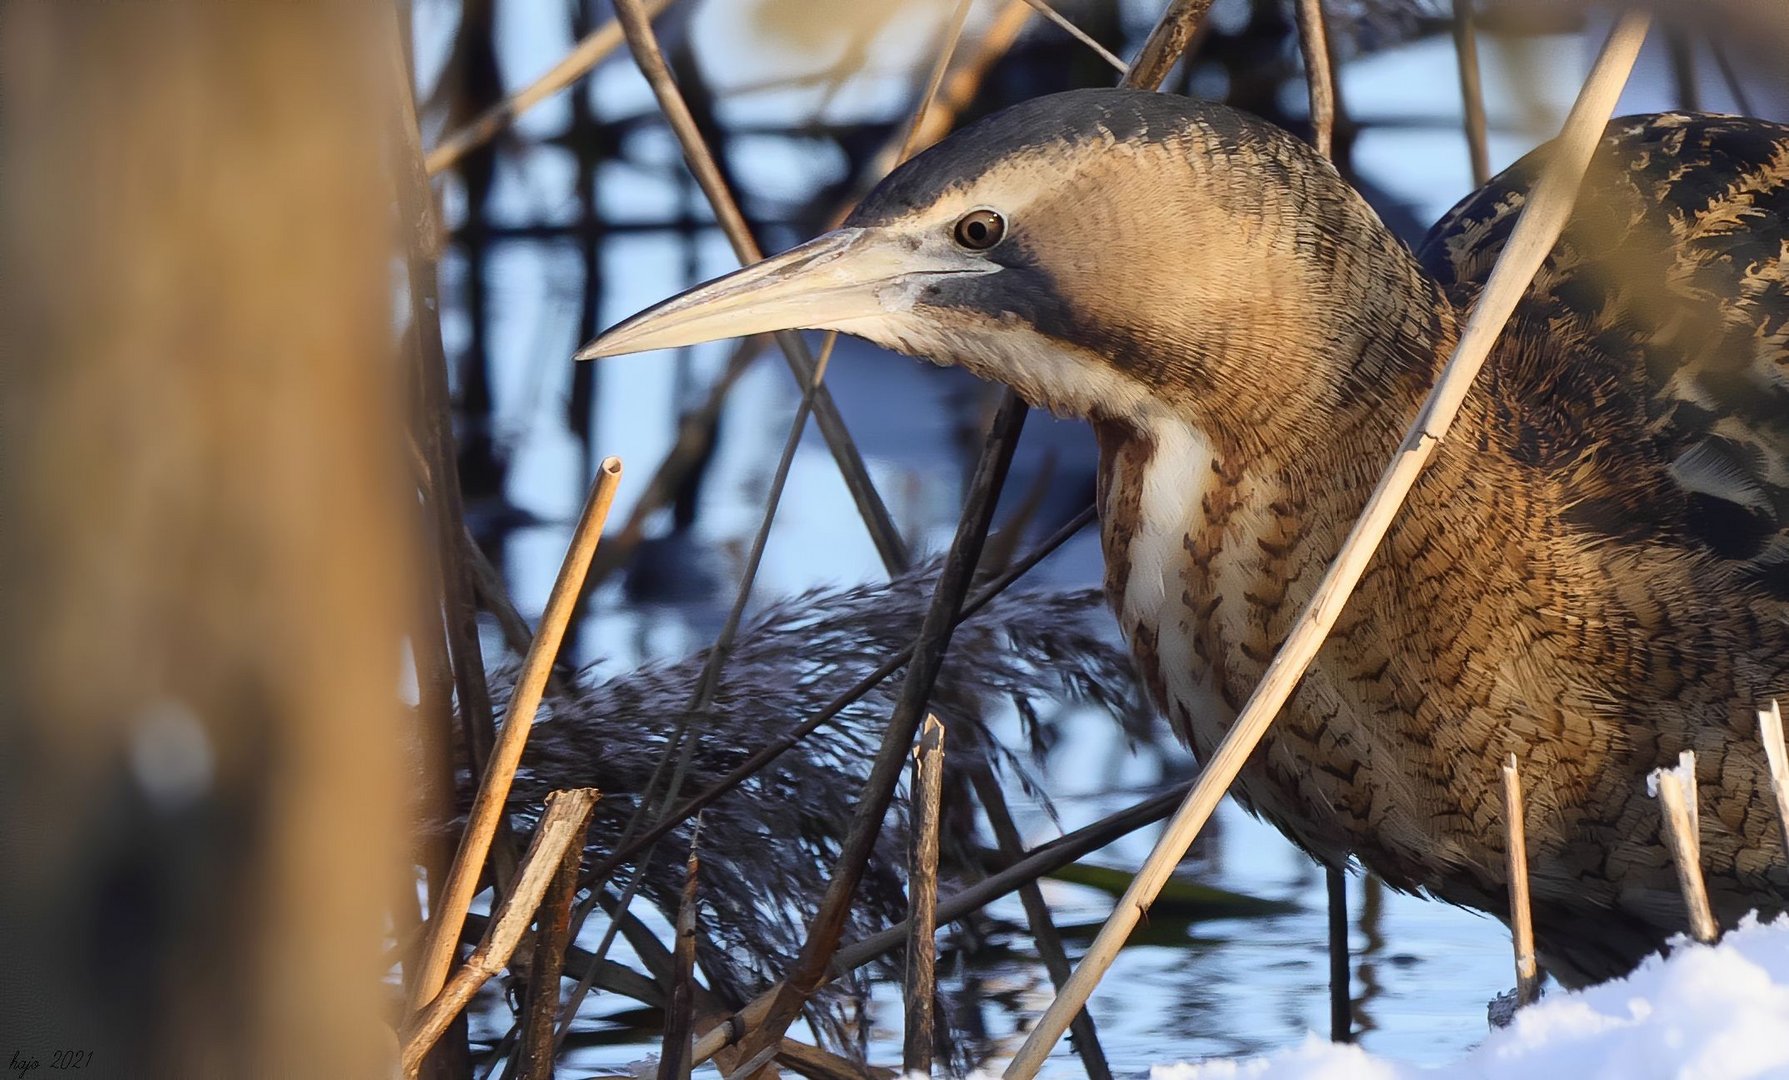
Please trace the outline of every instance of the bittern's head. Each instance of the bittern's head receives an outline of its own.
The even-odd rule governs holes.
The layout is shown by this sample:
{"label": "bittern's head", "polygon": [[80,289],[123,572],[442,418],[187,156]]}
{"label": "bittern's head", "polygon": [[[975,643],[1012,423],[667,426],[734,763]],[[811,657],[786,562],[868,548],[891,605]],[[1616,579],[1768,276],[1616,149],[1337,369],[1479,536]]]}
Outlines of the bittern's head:
{"label": "bittern's head", "polygon": [[778,256],[702,285],[620,323],[579,354],[594,358],[791,328],[833,329],[1011,385],[1031,402],[1064,414],[1147,421],[1152,411],[1228,402],[1214,419],[1247,423],[1265,405],[1280,411],[1317,403],[1334,383],[1297,368],[1320,350],[1300,347],[1307,334],[1334,335],[1313,299],[1332,290],[1353,257],[1340,232],[1384,229],[1324,160],[1276,128],[1232,110],[1171,95],[1114,89],[1070,92],[1032,100],[969,126],[903,165],[868,196],[843,227]]}

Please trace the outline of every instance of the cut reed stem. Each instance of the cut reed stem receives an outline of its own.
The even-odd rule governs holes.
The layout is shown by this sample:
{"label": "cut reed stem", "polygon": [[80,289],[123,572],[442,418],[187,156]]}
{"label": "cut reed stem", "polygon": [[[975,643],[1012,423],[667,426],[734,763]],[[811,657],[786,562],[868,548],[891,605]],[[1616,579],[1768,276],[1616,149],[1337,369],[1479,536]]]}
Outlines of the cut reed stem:
{"label": "cut reed stem", "polygon": [[1536,960],[1526,856],[1525,811],[1516,754],[1510,753],[1502,767],[1505,818],[1507,837],[1507,869],[1509,885],[1512,936],[1516,976],[1516,1007],[1520,1008],[1534,1003],[1539,997],[1539,972]]}
{"label": "cut reed stem", "polygon": [[560,999],[559,991],[570,939],[570,918],[584,851],[583,843],[574,843],[568,846],[540,906],[523,1018],[520,1027],[516,1069],[520,1080],[552,1080],[554,1055],[553,1032]]}
{"label": "cut reed stem", "polygon": [[515,687],[506,716],[478,790],[438,911],[431,912],[429,937],[417,983],[418,1002],[428,1002],[441,989],[456,949],[467,909],[476,892],[480,871],[504,813],[505,804],[543,693],[616,492],[622,472],[621,460],[610,456],[602,462]]}
{"label": "cut reed stem", "polygon": [[1780,819],[1786,859],[1789,859],[1789,749],[1785,743],[1784,727],[1777,699],[1772,699],[1769,709],[1758,711],[1760,731],[1769,769],[1771,786]]}
{"label": "cut reed stem", "polygon": [[600,795],[595,789],[577,789],[549,794],[544,814],[518,870],[517,883],[491,919],[485,938],[445,987],[406,1028],[402,1042],[401,1064],[405,1077],[415,1077],[429,1048],[484,984],[508,962],[569,851],[581,851],[588,819]]}
{"label": "cut reed stem", "polygon": [[934,1020],[936,947],[935,943],[940,823],[944,754],[944,727],[934,714],[926,716],[913,760],[911,846],[908,883],[909,926],[904,985],[905,1011],[903,1074],[931,1075],[935,1042]]}
{"label": "cut reed stem", "polygon": [[1308,668],[1435,447],[1445,435],[1505,323],[1569,218],[1582,177],[1644,38],[1649,16],[1632,8],[1621,16],[1604,46],[1556,144],[1557,151],[1536,186],[1463,331],[1458,346],[1314,595],[1221,744],[1205,765],[1194,788],[1079,965],[1070,983],[1045,1012],[1007,1069],[1006,1080],[1030,1080],[1092,992],[1152,900],[1157,895]]}
{"label": "cut reed stem", "polygon": [[1684,750],[1676,768],[1654,770],[1649,779],[1660,804],[1665,836],[1674,861],[1687,912],[1691,936],[1700,943],[1711,944],[1718,939],[1718,928],[1711,911],[1701,867],[1695,769],[1695,754]]}

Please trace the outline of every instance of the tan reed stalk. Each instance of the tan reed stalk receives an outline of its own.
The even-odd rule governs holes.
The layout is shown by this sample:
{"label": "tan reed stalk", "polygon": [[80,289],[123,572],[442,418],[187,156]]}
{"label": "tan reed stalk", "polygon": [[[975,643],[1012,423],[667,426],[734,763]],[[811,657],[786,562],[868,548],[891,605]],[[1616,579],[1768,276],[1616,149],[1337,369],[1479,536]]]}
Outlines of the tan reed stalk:
{"label": "tan reed stalk", "polygon": [[401,1066],[406,1077],[417,1076],[425,1054],[482,985],[508,962],[570,850],[581,850],[589,817],[600,795],[594,788],[552,792],[546,800],[545,811],[519,868],[516,886],[500,905],[490,921],[483,941],[440,993],[407,1025],[402,1040]]}
{"label": "tan reed stalk", "polygon": [[1582,177],[1644,39],[1650,15],[1637,9],[1623,13],[1607,40],[1556,142],[1557,152],[1539,180],[1462,333],[1459,344],[1320,585],[1235,722],[1201,772],[1198,781],[1061,993],[1041,1018],[1006,1071],[1006,1080],[1030,1080],[1085,1002],[1135,926],[1201,829],[1313,660],[1430,455],[1446,433],[1497,337],[1569,218]]}
{"label": "tan reed stalk", "polygon": [[1657,769],[1650,775],[1649,782],[1659,800],[1667,843],[1672,854],[1688,915],[1692,937],[1705,944],[1713,944],[1719,936],[1709,903],[1701,867],[1694,752],[1683,751],[1678,767]]}
{"label": "tan reed stalk", "polygon": [[429,942],[425,949],[412,1009],[420,1008],[440,991],[455,953],[467,910],[477,890],[478,877],[501,819],[508,794],[545,687],[615,495],[622,472],[621,460],[610,456],[602,462],[514,690],[506,717],[483,777],[445,888],[440,910],[431,912]]}
{"label": "tan reed stalk", "polygon": [[1525,813],[1516,754],[1510,753],[1502,767],[1507,844],[1507,866],[1509,883],[1512,937],[1517,980],[1516,1003],[1518,1008],[1533,1004],[1539,997],[1539,972],[1536,960],[1526,856]]}
{"label": "tan reed stalk", "polygon": [[1667,843],[1672,853],[1688,914],[1692,936],[1703,943],[1712,943],[1718,936],[1718,928],[1713,919],[1701,869],[1699,815],[1694,752],[1684,750],[1676,768],[1655,770],[1649,779],[1660,802]]}
{"label": "tan reed stalk", "polygon": [[1333,137],[1336,114],[1335,76],[1331,62],[1321,0],[1297,0],[1296,15],[1300,48],[1305,68],[1310,117],[1313,130],[1313,145],[1326,158],[1332,157]]}
{"label": "tan reed stalk", "polygon": [[912,832],[908,882],[909,926],[904,986],[905,1008],[903,1074],[931,1075],[935,1042],[934,1010],[936,949],[935,940],[945,729],[935,715],[927,714],[914,752],[912,790]]}
{"label": "tan reed stalk", "polygon": [[[486,110],[463,127],[444,138],[425,158],[425,169],[431,178],[450,168],[467,154],[484,144],[534,106],[571,85],[616,50],[624,38],[619,23],[613,18],[584,37],[555,65],[528,86]],[[646,0],[645,9],[649,18],[656,17],[669,4],[669,0]]]}
{"label": "tan reed stalk", "polygon": [[1452,0],[1452,32],[1463,104],[1463,126],[1469,152],[1474,187],[1485,185],[1490,176],[1483,91],[1473,12],[1473,0]]}
{"label": "tan reed stalk", "polygon": [[1678,889],[1683,889],[1683,908],[1689,912],[1689,934],[1704,944],[1714,944],[1720,933],[1708,904],[1708,886],[1701,878],[1701,816],[1696,809],[1696,752],[1683,750],[1674,769],[1655,769],[1647,780],[1658,800],[1658,808],[1678,878]]}
{"label": "tan reed stalk", "polygon": [[1789,857],[1789,748],[1786,748],[1783,723],[1777,699],[1772,699],[1769,710],[1758,710],[1760,730],[1770,774],[1770,782],[1782,827],[1786,858]]}

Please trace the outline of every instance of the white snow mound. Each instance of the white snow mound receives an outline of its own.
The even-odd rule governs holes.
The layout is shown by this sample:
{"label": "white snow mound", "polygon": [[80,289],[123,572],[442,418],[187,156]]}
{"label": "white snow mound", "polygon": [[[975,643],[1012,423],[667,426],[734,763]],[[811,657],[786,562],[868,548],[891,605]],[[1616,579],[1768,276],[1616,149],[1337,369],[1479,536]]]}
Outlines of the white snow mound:
{"label": "white snow mound", "polygon": [[1489,1033],[1481,1045],[1457,1061],[1438,1067],[1421,1067],[1376,1057],[1358,1047],[1332,1044],[1313,1034],[1301,1045],[1259,1058],[1157,1066],[1150,1080],[1432,1080],[1436,1075],[1465,1080],[1538,1080],[1549,1076],[1581,1080],[1661,1078],[1789,1078],[1789,916],[1764,924],[1750,917],[1713,947],[1675,940],[1668,958],[1655,956],[1627,977],[1574,992],[1553,991],[1539,1003],[1518,1013],[1510,1027]]}

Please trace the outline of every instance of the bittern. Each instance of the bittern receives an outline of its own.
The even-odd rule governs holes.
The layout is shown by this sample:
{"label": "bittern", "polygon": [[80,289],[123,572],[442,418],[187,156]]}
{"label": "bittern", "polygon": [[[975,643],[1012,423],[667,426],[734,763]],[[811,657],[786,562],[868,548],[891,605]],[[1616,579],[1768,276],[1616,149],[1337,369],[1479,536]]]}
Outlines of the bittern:
{"label": "bittern", "polygon": [[[1322,651],[1238,781],[1238,798],[1327,865],[1357,860],[1392,885],[1508,917],[1499,763],[1513,751],[1526,775],[1528,855],[1537,941],[1548,968],[1569,985],[1622,973],[1687,922],[1646,773],[1697,752],[1702,856],[1713,907],[1722,922],[1784,906],[1789,880],[1754,711],[1789,683],[1789,127],[1754,119],[1670,113],[1615,120],[1601,142],[1569,227],[1530,289]],[[599,357],[782,329],[832,329],[1010,385],[1032,405],[1092,421],[1101,453],[1100,509],[1108,598],[1157,704],[1198,755],[1210,754],[1305,604],[1443,364],[1548,152],[1543,147],[1458,204],[1412,254],[1325,159],[1286,132],[1230,108],[1157,93],[1096,89],[1033,99],[962,130],[895,170],[836,231],[673,298],[612,328],[579,355]]]}

